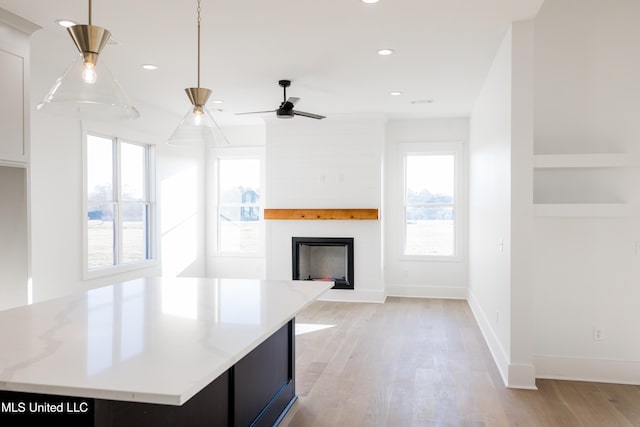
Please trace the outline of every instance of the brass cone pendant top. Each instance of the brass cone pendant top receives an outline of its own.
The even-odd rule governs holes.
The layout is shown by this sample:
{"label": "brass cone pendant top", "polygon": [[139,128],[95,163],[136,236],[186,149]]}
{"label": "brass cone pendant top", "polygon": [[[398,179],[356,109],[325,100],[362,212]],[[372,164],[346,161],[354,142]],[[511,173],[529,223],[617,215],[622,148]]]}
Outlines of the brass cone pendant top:
{"label": "brass cone pendant top", "polygon": [[78,49],[83,55],[86,63],[96,64],[98,56],[106,45],[111,35],[111,34],[107,29],[92,25],[75,25],[68,28],[68,31]]}
{"label": "brass cone pendant top", "polygon": [[212,92],[210,89],[197,87],[199,88],[186,88],[185,91],[191,103],[195,106],[199,107],[203,107],[207,102]]}

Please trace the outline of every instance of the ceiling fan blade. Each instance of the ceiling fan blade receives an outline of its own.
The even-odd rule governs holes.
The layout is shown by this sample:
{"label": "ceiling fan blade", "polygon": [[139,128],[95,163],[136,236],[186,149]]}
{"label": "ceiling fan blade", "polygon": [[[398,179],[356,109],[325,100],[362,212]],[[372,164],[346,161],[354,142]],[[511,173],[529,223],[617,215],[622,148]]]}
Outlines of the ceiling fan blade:
{"label": "ceiling fan blade", "polygon": [[291,103],[292,107],[296,105],[300,100],[300,98],[294,97],[289,97],[287,100],[288,103]]}
{"label": "ceiling fan blade", "polygon": [[327,117],[320,115],[312,113],[305,112],[296,110],[293,110],[293,113],[296,115],[307,117],[315,119],[323,119]]}
{"label": "ceiling fan blade", "polygon": [[249,112],[235,113],[235,115],[242,115],[253,114],[270,113],[276,112],[278,110],[269,110],[265,111],[259,111]]}

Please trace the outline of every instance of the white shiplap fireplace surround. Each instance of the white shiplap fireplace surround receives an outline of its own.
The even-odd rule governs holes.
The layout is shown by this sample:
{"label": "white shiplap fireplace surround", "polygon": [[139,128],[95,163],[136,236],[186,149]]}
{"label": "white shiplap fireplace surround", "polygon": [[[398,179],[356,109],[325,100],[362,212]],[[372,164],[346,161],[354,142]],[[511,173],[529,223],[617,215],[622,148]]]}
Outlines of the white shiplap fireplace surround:
{"label": "white shiplap fireplace surround", "polygon": [[[306,121],[300,125],[287,121],[286,126],[276,122],[266,125],[266,182],[267,186],[266,207],[275,209],[304,208],[337,209],[344,208],[372,208],[380,210],[382,203],[382,165],[384,149],[384,122],[376,119],[344,120],[334,121],[327,119],[320,121]],[[352,237],[354,241],[354,264],[355,288],[351,290],[332,289],[323,295],[324,300],[383,302],[385,297],[383,276],[382,219],[382,214],[378,219],[364,220],[316,220],[312,219],[296,220],[266,220],[266,255],[267,279],[292,279],[292,237]]]}

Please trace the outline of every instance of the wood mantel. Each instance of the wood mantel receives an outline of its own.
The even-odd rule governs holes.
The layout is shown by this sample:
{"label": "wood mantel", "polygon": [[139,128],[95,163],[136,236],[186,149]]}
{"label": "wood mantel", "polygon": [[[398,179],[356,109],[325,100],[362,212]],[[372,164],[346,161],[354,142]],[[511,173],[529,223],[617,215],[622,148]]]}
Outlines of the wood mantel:
{"label": "wood mantel", "polygon": [[372,209],[264,209],[264,219],[267,220],[378,220],[379,218],[377,207]]}

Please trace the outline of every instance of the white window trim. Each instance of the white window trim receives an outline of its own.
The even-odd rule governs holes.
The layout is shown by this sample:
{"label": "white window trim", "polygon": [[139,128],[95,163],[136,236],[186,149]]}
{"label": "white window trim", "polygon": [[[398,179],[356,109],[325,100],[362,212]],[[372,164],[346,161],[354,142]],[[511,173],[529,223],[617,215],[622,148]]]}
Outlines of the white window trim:
{"label": "white window trim", "polygon": [[[446,262],[463,262],[464,244],[464,223],[465,213],[463,209],[464,192],[463,153],[463,143],[459,141],[441,142],[403,142],[398,145],[400,165],[400,170],[402,174],[399,204],[400,216],[402,223],[402,234],[401,245],[399,249],[399,259],[405,261]],[[454,154],[454,201],[453,205],[454,213],[454,255],[419,255],[405,254],[406,238],[406,220],[405,216],[406,190],[406,159],[408,155],[440,155]]]}
{"label": "white window trim", "polygon": [[[212,226],[212,230],[210,230],[209,248],[209,253],[216,257],[259,258],[265,257],[266,247],[265,239],[266,237],[264,216],[265,196],[265,156],[263,147],[234,147],[232,148],[211,149],[211,153],[212,167],[208,168],[211,172],[207,182],[213,187],[211,193],[211,200],[208,211],[213,213],[213,222],[209,222]],[[254,252],[244,252],[220,251],[219,214],[219,207],[218,203],[219,197],[219,159],[229,160],[240,159],[258,159],[260,163],[260,182],[261,194],[260,201],[258,205],[260,209],[259,230],[259,237],[260,247],[258,251]]]}
{"label": "white window trim", "polygon": [[[139,270],[158,267],[156,229],[157,225],[157,210],[155,180],[156,161],[155,148],[153,144],[145,143],[124,137],[111,135],[103,132],[88,130],[83,125],[82,136],[82,161],[83,165],[82,188],[82,196],[83,212],[82,221],[83,251],[82,255],[83,279],[87,280]],[[148,241],[149,259],[93,269],[88,269],[88,225],[86,220],[88,215],[87,160],[87,138],[89,134],[99,137],[146,147],[147,163],[146,173],[147,187],[147,204],[149,208],[149,228]],[[120,246],[122,229],[118,228],[117,244]],[[114,171],[119,172],[120,164],[116,162],[114,157]],[[120,180],[117,180],[115,190],[119,193]],[[120,144],[116,144],[116,150],[120,151]]]}

